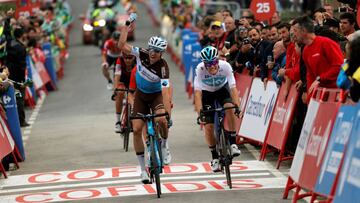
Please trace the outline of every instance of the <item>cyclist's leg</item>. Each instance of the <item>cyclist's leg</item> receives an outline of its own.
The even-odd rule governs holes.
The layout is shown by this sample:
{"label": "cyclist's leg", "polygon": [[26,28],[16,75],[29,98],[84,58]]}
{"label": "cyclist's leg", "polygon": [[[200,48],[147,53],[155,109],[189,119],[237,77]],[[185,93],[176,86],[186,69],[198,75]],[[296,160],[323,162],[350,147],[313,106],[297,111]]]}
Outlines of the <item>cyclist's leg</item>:
{"label": "cyclist's leg", "polygon": [[113,62],[112,63],[113,59],[113,58],[109,56],[106,56],[106,60],[108,65],[107,67],[103,66],[102,67],[102,72],[104,76],[108,82],[108,83],[112,83],[112,80],[110,76],[109,70]]}
{"label": "cyclist's leg", "polygon": [[[134,147],[141,169],[141,178],[143,183],[148,183],[149,179],[146,172],[145,162],[144,153],[144,145],[142,137],[142,132],[143,128],[145,125],[144,121],[140,119],[133,119],[132,122],[133,131],[134,139],[133,138]],[[147,106],[145,102],[142,99],[143,95],[142,94],[138,89],[135,93],[134,106],[133,115],[137,115],[138,113],[145,114],[148,112]]]}
{"label": "cyclist's leg", "polygon": [[[165,113],[165,110],[163,102],[163,98],[161,93],[157,93],[159,94],[154,95],[151,105],[151,107],[153,111],[156,114],[160,114]],[[167,120],[165,116],[161,117],[157,117],[153,120],[159,124],[159,129],[161,137],[166,140],[168,137],[168,135]]]}
{"label": "cyclist's leg", "polygon": [[[214,113],[206,113],[205,116],[205,120],[206,124],[204,125],[205,131],[204,129],[205,134],[205,138],[211,152],[212,158],[213,159],[212,163],[214,160],[218,160],[219,156],[216,150],[216,139],[214,133]],[[212,109],[214,108],[214,104],[216,96],[217,95],[212,92],[204,91],[202,91],[202,108],[203,110]]]}
{"label": "cyclist's leg", "polygon": [[[228,125],[228,129],[224,130],[225,136],[227,136],[230,144],[231,146],[231,152],[233,156],[238,156],[242,153],[241,152],[236,144],[236,120],[234,112],[234,109],[229,109],[225,111],[226,120]],[[219,90],[222,92],[219,92],[218,97],[224,107],[230,107],[234,106],[234,105],[231,98],[230,91],[227,84],[222,88]]]}

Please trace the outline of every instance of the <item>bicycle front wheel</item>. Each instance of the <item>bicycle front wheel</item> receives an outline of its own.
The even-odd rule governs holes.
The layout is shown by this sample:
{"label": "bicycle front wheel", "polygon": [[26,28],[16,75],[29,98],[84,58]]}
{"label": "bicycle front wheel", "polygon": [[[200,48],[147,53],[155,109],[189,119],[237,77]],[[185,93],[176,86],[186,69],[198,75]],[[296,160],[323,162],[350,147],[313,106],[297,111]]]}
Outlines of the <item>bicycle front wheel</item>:
{"label": "bicycle front wheel", "polygon": [[129,139],[131,130],[130,117],[130,106],[131,105],[127,104],[126,111],[126,125],[124,135],[124,148],[126,152],[128,151],[129,143]]}
{"label": "bicycle front wheel", "polygon": [[161,165],[161,161],[159,160],[160,156],[159,151],[159,144],[157,140],[157,139],[152,136],[150,136],[151,157],[152,170],[151,168],[151,170],[155,179],[157,193],[157,197],[160,198],[161,192],[160,171]]}
{"label": "bicycle front wheel", "polygon": [[230,189],[232,189],[232,185],[230,169],[231,161],[232,158],[231,157],[230,146],[228,141],[225,136],[224,132],[222,129],[220,137],[221,149],[221,153],[223,161],[223,167],[225,168],[225,172],[226,176],[227,184],[228,185]]}

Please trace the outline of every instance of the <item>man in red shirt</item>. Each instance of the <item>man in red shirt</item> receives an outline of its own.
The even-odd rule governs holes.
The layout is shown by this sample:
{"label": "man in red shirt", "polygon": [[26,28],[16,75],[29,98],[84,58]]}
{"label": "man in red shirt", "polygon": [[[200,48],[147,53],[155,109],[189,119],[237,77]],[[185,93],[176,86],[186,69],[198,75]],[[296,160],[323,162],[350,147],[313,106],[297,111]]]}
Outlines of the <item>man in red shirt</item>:
{"label": "man in red shirt", "polygon": [[305,46],[302,55],[306,68],[307,88],[308,98],[309,98],[314,89],[318,86],[332,88],[336,88],[336,80],[342,64],[344,60],[340,47],[337,43],[328,38],[324,37],[316,36],[314,32],[314,25],[312,21],[309,17],[301,17],[297,19],[297,24],[294,26],[297,27],[298,32],[295,32],[296,38],[302,42]]}

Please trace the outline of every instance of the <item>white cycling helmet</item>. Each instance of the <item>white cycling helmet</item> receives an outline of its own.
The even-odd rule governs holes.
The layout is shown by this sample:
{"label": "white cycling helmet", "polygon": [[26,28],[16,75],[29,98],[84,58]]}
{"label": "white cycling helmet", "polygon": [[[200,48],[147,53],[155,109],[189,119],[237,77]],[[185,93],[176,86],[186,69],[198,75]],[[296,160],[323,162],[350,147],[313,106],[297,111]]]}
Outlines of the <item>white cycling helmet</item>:
{"label": "white cycling helmet", "polygon": [[150,38],[148,42],[148,45],[150,49],[154,49],[159,51],[163,51],[162,52],[166,50],[167,46],[167,41],[161,37],[158,36],[154,36]]}

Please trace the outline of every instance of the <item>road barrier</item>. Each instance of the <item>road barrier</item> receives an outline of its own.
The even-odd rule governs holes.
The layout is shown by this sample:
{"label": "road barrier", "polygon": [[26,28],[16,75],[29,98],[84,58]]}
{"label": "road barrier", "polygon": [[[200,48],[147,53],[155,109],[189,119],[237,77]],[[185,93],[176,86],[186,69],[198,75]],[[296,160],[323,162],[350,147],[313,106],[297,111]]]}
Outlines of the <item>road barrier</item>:
{"label": "road barrier", "polygon": [[[292,202],[296,202],[304,197],[311,196],[310,202],[317,200],[321,202],[360,202],[360,105],[345,103],[343,93],[338,89],[317,88],[311,97],[294,156],[285,156],[287,143],[293,119],[297,110],[296,105],[299,99],[299,94],[293,84],[288,92],[284,85],[278,89],[274,81],[269,81],[265,91],[263,84],[259,78],[250,77],[246,71],[240,74],[234,73],[239,93],[240,105],[244,117],[237,120],[238,137],[254,141],[262,146],[260,160],[264,160],[270,148],[280,152],[277,163],[277,169],[283,160],[293,159],[287,184],[284,191],[283,198],[287,198],[291,190],[295,189]],[[173,60],[185,74],[185,87],[190,96],[194,67],[190,62],[193,45],[199,42],[182,38],[192,32],[185,29],[181,30],[173,28],[170,18],[163,17],[162,32],[169,42],[169,52]],[[237,144],[242,143],[241,139],[237,138]],[[302,190],[307,191],[302,194]]]}
{"label": "road barrier", "polygon": [[285,160],[292,159],[294,156],[285,156],[286,147],[286,143],[289,135],[292,122],[294,117],[296,104],[299,96],[294,84],[292,84],[288,93],[285,84],[280,87],[278,99],[275,105],[274,114],[270,124],[268,134],[264,142],[263,147],[261,151],[261,155],[260,159],[264,160],[268,152],[268,146],[271,146],[280,151],[278,158],[277,165],[276,167],[279,168],[281,162]]}

